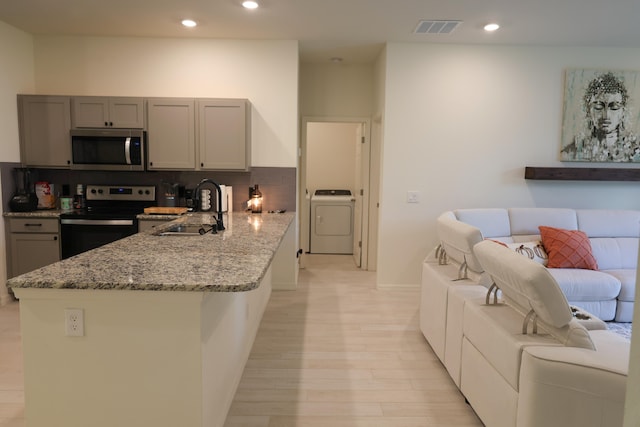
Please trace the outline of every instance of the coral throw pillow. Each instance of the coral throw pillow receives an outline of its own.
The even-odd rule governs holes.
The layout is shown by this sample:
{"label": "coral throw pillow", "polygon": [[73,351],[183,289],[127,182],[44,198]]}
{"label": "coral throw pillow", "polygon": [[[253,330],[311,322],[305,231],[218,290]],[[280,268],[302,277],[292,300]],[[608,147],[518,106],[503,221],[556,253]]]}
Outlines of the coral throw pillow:
{"label": "coral throw pillow", "polygon": [[574,268],[596,270],[598,269],[597,262],[592,254],[592,250],[589,239],[585,233],[579,230],[568,230],[545,226],[538,226],[541,234],[542,243],[548,255],[548,260],[547,267],[552,268]]}

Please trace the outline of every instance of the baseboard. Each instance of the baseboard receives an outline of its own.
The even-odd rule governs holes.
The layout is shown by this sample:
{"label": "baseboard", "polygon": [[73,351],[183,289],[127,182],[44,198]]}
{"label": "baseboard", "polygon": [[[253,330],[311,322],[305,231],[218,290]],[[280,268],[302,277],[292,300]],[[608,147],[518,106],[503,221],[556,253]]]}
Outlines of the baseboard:
{"label": "baseboard", "polygon": [[14,299],[11,295],[7,294],[2,294],[4,295],[0,295],[0,306],[3,306],[8,304],[14,301]]}
{"label": "baseboard", "polygon": [[378,290],[413,290],[418,289],[420,288],[420,284],[379,284],[376,286]]}
{"label": "baseboard", "polygon": [[291,283],[273,283],[271,288],[275,291],[285,291],[296,290],[297,288],[297,284],[295,283],[289,282]]}

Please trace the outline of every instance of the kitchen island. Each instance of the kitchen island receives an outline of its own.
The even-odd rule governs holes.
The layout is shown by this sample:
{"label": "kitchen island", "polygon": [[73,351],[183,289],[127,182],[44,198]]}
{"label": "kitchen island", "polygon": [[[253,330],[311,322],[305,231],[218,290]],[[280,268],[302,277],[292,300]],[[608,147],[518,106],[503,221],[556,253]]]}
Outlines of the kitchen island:
{"label": "kitchen island", "polygon": [[[25,377],[25,416],[27,427],[54,426],[136,426],[171,427],[222,426],[241,376],[274,283],[289,289],[295,282],[295,230],[292,213],[252,215],[244,213],[233,213],[225,217],[226,230],[217,234],[160,236],[154,235],[176,223],[210,224],[214,222],[210,214],[190,214],[150,231],[132,236],[12,279],[8,283],[20,301]],[[77,324],[68,324],[68,312],[76,321],[78,312],[81,318]]]}

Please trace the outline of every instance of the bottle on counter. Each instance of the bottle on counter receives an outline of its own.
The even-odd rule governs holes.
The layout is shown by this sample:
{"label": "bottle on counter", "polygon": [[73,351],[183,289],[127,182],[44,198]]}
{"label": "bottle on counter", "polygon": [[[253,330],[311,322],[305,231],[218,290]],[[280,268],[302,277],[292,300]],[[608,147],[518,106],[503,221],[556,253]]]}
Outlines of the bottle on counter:
{"label": "bottle on counter", "polygon": [[76,193],[74,197],[73,205],[74,209],[84,209],[85,207],[85,201],[84,188],[82,184],[77,184],[76,191]]}

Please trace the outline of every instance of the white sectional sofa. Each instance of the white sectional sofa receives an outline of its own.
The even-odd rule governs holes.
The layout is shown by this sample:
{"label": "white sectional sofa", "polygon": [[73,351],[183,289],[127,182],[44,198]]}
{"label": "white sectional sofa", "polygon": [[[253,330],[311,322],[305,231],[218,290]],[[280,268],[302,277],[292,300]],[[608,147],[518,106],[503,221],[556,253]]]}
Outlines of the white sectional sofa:
{"label": "white sectional sofa", "polygon": [[[485,239],[492,239],[511,244],[540,240],[539,225],[570,230],[581,230],[588,236],[594,257],[597,262],[598,270],[567,268],[549,268],[550,272],[571,304],[590,312],[605,321],[632,322],[635,295],[636,269],[640,231],[640,211],[618,210],[583,210],[552,208],[526,208],[488,209],[461,209],[443,213],[437,220],[438,237],[449,259],[461,264],[461,276],[471,273],[482,273],[483,269],[473,251],[474,245]],[[480,281],[485,284],[488,279],[480,277]]]}
{"label": "white sectional sofa", "polygon": [[[464,272],[463,264],[447,259],[441,249],[432,252],[423,263],[420,322],[422,332],[469,403],[487,427],[614,427],[623,425],[623,418],[630,345],[629,341],[606,329],[603,321],[579,309],[576,319],[563,292],[549,269],[496,242],[481,241],[472,247],[473,258],[463,257],[470,271]],[[462,249],[455,244],[448,249]],[[471,268],[483,271],[480,275]]]}

